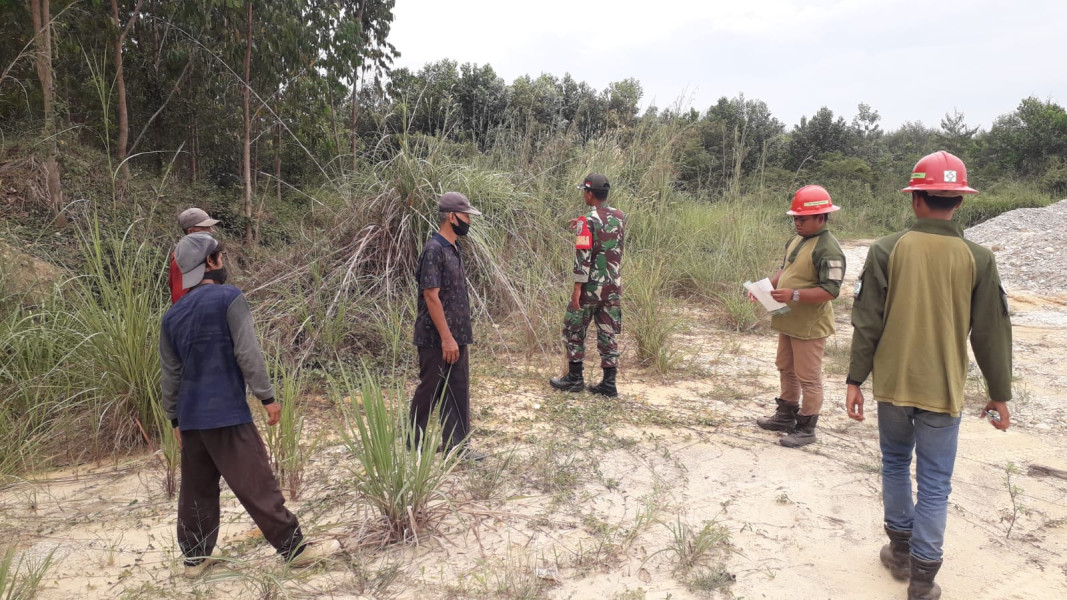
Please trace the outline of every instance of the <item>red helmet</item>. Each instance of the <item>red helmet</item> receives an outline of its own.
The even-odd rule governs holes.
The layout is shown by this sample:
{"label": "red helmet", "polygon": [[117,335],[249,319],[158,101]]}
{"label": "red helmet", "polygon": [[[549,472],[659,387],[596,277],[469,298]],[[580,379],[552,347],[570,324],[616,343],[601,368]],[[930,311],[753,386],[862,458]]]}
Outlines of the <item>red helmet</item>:
{"label": "red helmet", "polygon": [[939,151],[924,157],[917,162],[911,175],[909,186],[901,190],[905,192],[917,191],[940,192],[952,192],[952,195],[973,194],[979,192],[967,185],[967,174],[965,165],[959,158],[945,151]]}
{"label": "red helmet", "polygon": [[794,216],[799,216],[823,214],[834,212],[841,209],[833,204],[830,195],[826,189],[817,185],[808,185],[799,189],[794,196],[791,207],[787,214]]}

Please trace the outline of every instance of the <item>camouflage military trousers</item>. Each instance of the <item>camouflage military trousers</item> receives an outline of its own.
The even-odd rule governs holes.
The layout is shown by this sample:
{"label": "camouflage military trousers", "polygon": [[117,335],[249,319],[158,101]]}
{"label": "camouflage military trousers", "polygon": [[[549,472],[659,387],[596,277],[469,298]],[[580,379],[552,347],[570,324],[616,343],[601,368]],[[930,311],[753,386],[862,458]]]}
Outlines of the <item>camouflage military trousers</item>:
{"label": "camouflage military trousers", "polygon": [[585,341],[590,322],[595,322],[597,334],[597,346],[601,359],[601,367],[606,368],[617,368],[619,352],[616,336],[621,333],[622,323],[622,313],[619,299],[603,300],[599,299],[588,301],[584,298],[577,310],[568,309],[565,314],[563,326],[563,336],[568,362],[582,362],[585,355]]}

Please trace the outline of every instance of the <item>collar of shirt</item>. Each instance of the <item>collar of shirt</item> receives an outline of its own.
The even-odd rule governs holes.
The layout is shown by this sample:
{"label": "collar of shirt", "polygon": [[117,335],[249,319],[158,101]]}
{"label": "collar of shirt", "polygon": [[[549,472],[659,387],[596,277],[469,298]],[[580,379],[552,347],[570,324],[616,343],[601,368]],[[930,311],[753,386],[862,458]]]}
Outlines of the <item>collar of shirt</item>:
{"label": "collar of shirt", "polygon": [[432,239],[437,239],[441,243],[446,246],[452,247],[454,249],[458,250],[457,246],[449,241],[443,236],[439,232],[435,232],[432,237]]}
{"label": "collar of shirt", "polygon": [[910,228],[913,231],[941,235],[959,237],[964,237],[962,227],[957,223],[953,221],[938,219],[923,218],[917,220],[914,225]]}

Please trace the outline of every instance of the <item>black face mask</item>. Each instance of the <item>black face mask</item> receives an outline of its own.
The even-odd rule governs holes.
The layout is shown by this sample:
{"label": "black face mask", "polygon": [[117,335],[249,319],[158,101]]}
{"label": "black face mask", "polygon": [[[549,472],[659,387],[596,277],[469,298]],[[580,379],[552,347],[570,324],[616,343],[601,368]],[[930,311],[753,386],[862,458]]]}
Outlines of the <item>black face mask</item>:
{"label": "black face mask", "polygon": [[458,215],[456,218],[456,222],[451,223],[453,231],[458,236],[465,236],[468,234],[470,227],[470,223],[464,221],[458,218]]}
{"label": "black face mask", "polygon": [[227,268],[224,266],[218,269],[214,269],[206,270],[203,279],[210,279],[214,281],[218,284],[225,284],[228,277]]}

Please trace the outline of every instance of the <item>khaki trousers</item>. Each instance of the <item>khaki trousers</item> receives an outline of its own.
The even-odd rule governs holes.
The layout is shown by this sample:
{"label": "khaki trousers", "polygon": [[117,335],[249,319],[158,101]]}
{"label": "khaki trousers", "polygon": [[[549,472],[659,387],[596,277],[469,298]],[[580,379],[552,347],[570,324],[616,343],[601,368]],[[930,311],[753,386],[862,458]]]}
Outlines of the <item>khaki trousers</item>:
{"label": "khaki trousers", "polygon": [[827,338],[803,340],[780,333],[776,362],[776,366],[780,372],[781,388],[780,398],[791,404],[801,404],[799,414],[804,416],[819,415],[823,401],[823,391],[821,368]]}

